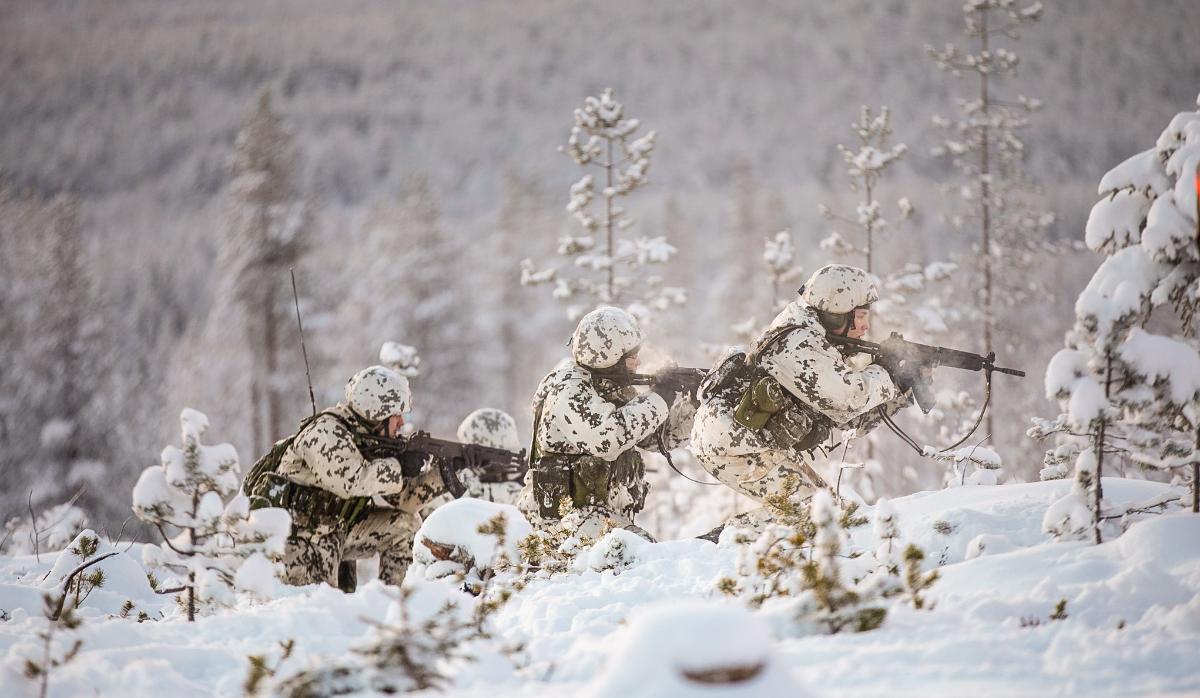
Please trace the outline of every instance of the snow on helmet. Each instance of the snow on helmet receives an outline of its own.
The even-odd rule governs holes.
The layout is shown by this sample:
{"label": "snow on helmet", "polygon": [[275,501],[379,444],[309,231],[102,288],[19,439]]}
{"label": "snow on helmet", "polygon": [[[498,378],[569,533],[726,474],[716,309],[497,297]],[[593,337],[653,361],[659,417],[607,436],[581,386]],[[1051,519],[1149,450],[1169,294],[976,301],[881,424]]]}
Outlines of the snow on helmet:
{"label": "snow on helmet", "polygon": [[457,435],[460,442],[514,451],[519,451],[521,447],[515,420],[504,411],[493,408],[481,408],[468,415],[458,428]]}
{"label": "snow on helmet", "polygon": [[380,422],[389,417],[402,414],[411,408],[411,392],[407,378],[394,371],[378,364],[360,371],[353,376],[347,384],[345,390],[345,399],[348,406],[360,417],[369,422]]}
{"label": "snow on helmet", "polygon": [[829,264],[817,270],[800,290],[800,297],[809,306],[828,313],[842,314],[852,312],[855,308],[867,306],[879,299],[877,287],[865,271],[856,267],[840,264]]}
{"label": "snow on helmet", "polygon": [[600,369],[609,368],[617,364],[621,357],[639,346],[643,340],[643,335],[636,319],[624,309],[608,306],[602,306],[586,314],[580,321],[571,340],[572,356],[576,363],[587,368]]}

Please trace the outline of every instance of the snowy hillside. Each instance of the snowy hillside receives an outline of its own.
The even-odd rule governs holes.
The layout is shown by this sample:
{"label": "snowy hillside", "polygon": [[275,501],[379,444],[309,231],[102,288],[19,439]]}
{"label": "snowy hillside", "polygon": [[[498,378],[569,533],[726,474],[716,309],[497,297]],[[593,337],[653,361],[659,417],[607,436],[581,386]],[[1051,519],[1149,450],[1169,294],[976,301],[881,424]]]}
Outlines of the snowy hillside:
{"label": "snowy hillside", "polygon": [[[717,581],[737,568],[736,546],[687,539],[651,544],[625,539],[624,562],[614,566],[608,539],[578,557],[577,571],[531,581],[488,619],[492,640],[470,640],[463,649],[478,660],[447,667],[449,694],[467,696],[589,696],[1084,695],[1196,695],[1200,682],[1193,660],[1200,655],[1200,516],[1179,512],[1146,518],[1099,546],[1048,541],[1040,526],[1046,508],[1072,486],[1066,481],[923,492],[892,501],[903,540],[926,550],[926,567],[940,566],[941,577],[927,594],[932,610],[919,610],[895,601],[880,630],[796,637],[795,624],[776,606],[753,612],[716,591]],[[77,636],[83,643],[79,657],[50,674],[50,695],[239,695],[248,670],[247,655],[262,654],[273,667],[282,641],[295,640],[294,653],[279,669],[280,678],[323,658],[345,661],[349,650],[370,640],[373,624],[399,619],[395,590],[371,581],[349,596],[325,586],[287,590],[283,598],[260,604],[243,598],[237,607],[187,623],[180,610],[152,593],[140,575],[136,545],[103,563],[110,579],[83,602]],[[40,593],[69,568],[45,552],[39,561],[32,556],[0,559],[0,655],[6,695],[36,695],[36,684],[21,677],[24,660],[43,655]],[[414,628],[452,599],[467,613],[477,601],[447,581],[421,580],[423,565],[410,570],[409,622]],[[1106,478],[1104,492],[1117,509],[1162,494],[1164,484]],[[873,550],[878,544],[872,525],[854,528],[852,550]],[[136,604],[126,619],[117,616],[126,597]],[[500,650],[523,644],[510,661]],[[138,623],[138,611],[152,619]]]}

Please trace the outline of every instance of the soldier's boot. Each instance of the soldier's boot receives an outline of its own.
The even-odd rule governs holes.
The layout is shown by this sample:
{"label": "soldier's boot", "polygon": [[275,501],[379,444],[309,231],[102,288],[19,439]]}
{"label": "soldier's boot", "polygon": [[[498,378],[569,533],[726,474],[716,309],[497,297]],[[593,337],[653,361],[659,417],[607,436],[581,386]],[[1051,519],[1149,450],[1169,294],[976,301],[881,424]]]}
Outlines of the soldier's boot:
{"label": "soldier's boot", "polygon": [[373,510],[351,528],[347,536],[344,557],[349,560],[366,559],[378,554],[380,558],[379,577],[385,584],[400,585],[412,560],[412,545],[420,521],[416,515],[395,509],[380,509]]}
{"label": "soldier's boot", "polygon": [[708,532],[697,537],[697,539],[709,541],[713,543],[718,543],[721,534],[727,525],[723,522]]}
{"label": "soldier's boot", "polygon": [[357,584],[357,562],[352,560],[344,560],[338,564],[338,588],[345,593],[352,593],[356,590]]}

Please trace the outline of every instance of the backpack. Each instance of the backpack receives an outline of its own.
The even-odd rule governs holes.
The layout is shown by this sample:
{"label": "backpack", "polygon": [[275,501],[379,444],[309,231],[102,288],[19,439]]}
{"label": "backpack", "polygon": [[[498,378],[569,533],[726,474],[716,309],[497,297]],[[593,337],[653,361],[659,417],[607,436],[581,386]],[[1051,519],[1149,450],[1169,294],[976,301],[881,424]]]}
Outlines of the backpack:
{"label": "backpack", "polygon": [[256,461],[245,477],[242,484],[242,492],[251,499],[251,508],[255,508],[255,497],[259,493],[267,478],[277,472],[283,456],[287,450],[301,433],[321,416],[329,416],[334,418],[353,434],[352,426],[342,417],[334,412],[324,411],[304,419],[295,433],[276,442],[269,452]]}

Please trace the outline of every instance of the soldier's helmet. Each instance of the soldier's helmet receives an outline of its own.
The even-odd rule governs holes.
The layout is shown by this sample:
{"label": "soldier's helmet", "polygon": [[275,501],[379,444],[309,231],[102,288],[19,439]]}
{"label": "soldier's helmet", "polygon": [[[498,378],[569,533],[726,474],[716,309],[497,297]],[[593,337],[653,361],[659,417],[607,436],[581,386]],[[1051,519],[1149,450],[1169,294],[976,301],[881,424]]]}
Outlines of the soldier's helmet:
{"label": "soldier's helmet", "polygon": [[852,266],[840,264],[829,264],[817,270],[803,286],[800,290],[800,298],[809,306],[824,312],[834,314],[846,314],[857,308],[868,306],[879,299],[878,289],[867,273],[862,269]]}
{"label": "soldier's helmet", "polygon": [[377,423],[395,415],[400,415],[409,410],[411,406],[411,392],[407,378],[384,366],[375,365],[360,371],[353,376],[347,384],[345,390],[345,400],[350,409],[367,422]]}
{"label": "soldier's helmet", "polygon": [[481,408],[468,415],[458,428],[457,435],[460,442],[519,452],[521,446],[515,420],[504,411],[493,408]]}
{"label": "soldier's helmet", "polygon": [[571,343],[572,356],[576,363],[587,368],[599,369],[610,368],[617,364],[624,355],[640,346],[644,337],[637,321],[631,314],[622,309],[609,306],[602,306],[586,314],[580,321],[573,335]]}

